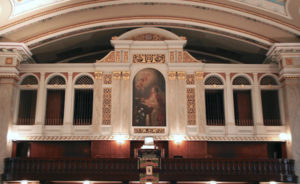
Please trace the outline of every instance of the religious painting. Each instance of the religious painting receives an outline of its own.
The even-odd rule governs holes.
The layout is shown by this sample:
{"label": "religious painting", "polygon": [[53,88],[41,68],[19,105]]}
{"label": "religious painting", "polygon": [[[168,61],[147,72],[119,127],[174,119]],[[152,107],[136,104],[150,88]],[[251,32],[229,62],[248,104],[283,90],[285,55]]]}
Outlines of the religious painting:
{"label": "religious painting", "polygon": [[133,80],[133,119],[132,126],[166,126],[166,119],[165,86],[165,81],[163,75],[158,71],[154,69],[147,68],[142,70],[137,73]]}

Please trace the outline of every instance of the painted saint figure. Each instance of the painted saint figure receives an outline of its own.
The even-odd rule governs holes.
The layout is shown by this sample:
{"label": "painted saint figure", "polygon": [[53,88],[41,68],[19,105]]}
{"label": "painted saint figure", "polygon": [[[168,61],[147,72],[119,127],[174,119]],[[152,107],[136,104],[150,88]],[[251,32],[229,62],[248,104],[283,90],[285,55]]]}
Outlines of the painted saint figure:
{"label": "painted saint figure", "polygon": [[137,73],[134,79],[133,92],[134,97],[133,106],[133,126],[166,126],[165,109],[165,84],[163,76],[156,70],[152,69],[144,69]]}

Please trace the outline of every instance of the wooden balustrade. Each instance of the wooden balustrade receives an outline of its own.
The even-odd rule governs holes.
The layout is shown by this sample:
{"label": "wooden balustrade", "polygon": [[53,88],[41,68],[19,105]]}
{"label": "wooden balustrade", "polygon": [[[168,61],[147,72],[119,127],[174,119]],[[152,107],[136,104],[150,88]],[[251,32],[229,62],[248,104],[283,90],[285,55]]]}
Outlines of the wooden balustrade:
{"label": "wooden balustrade", "polygon": [[[206,181],[210,180],[223,181],[269,181],[296,182],[296,177],[294,173],[294,161],[286,159],[259,159],[255,160],[239,159],[161,159],[160,181]],[[5,170],[3,176],[4,181],[20,180],[24,179],[31,180],[82,180],[119,181],[139,181],[139,172],[137,159],[51,159],[41,159],[19,158],[7,158],[5,161]]]}

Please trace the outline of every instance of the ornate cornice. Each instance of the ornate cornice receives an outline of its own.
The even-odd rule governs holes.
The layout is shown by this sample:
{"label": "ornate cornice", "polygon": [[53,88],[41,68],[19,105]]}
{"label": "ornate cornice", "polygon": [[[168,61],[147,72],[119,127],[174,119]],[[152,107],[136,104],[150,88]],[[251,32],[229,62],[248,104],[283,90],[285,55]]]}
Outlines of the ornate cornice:
{"label": "ornate cornice", "polygon": [[275,43],[269,50],[266,55],[267,55],[267,57],[264,63],[280,63],[282,56],[289,56],[298,55],[299,58],[300,54],[300,43]]}
{"label": "ornate cornice", "polygon": [[16,55],[19,61],[20,61],[23,63],[34,63],[34,61],[32,57],[31,58],[32,54],[28,47],[23,43],[9,42],[0,42],[0,55]]}
{"label": "ornate cornice", "polygon": [[[267,136],[263,137],[263,136],[252,137],[238,136],[231,137],[219,136],[184,136],[184,140],[187,141],[246,141],[244,142],[253,141],[282,141],[277,137],[271,136]],[[60,141],[79,140],[115,140],[115,138],[112,134],[111,136],[92,135],[90,136],[22,136],[17,140],[22,140],[43,141]],[[156,135],[155,137],[154,135],[154,140],[173,140],[173,136],[161,135]],[[139,135],[135,136],[128,136],[128,140],[144,140],[144,135],[139,136]]]}

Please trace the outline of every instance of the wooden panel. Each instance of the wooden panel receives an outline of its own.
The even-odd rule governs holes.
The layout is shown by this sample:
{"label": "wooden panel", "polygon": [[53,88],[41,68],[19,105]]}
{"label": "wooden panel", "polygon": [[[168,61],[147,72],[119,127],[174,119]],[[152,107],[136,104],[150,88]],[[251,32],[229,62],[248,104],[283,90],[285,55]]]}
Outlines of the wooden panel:
{"label": "wooden panel", "polygon": [[125,140],[123,144],[119,144],[115,141],[92,141],[91,148],[91,154],[92,158],[129,158],[130,156],[130,142]]}
{"label": "wooden panel", "polygon": [[241,143],[237,142],[208,142],[207,148],[209,156],[213,158],[268,158],[268,156],[267,143],[257,143],[245,142]]}
{"label": "wooden panel", "polygon": [[175,144],[173,141],[169,141],[169,158],[177,157],[190,158],[205,158],[206,156],[207,149],[206,142],[198,141],[184,141],[179,144]]}

